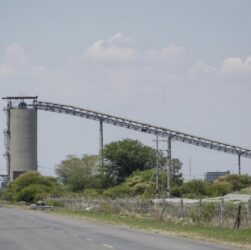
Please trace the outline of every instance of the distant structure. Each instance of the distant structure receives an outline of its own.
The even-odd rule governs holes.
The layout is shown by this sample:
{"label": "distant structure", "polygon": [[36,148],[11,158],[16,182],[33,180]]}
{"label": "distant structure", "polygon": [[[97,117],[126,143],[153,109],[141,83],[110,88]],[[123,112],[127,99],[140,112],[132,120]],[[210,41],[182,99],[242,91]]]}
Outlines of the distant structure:
{"label": "distant structure", "polygon": [[37,170],[37,111],[34,105],[28,105],[28,102],[36,103],[37,97],[25,97],[20,96],[16,97],[8,97],[2,98],[7,100],[7,106],[3,109],[6,113],[6,118],[7,124],[5,132],[4,130],[5,138],[5,153],[7,170],[7,174],[10,180],[14,180],[16,178],[21,174],[29,170]]}
{"label": "distant structure", "polygon": [[0,175],[0,189],[4,188],[6,186],[9,181],[9,176],[7,175]]}
{"label": "distant structure", "polygon": [[227,172],[206,172],[205,175],[205,181],[209,182],[213,182],[214,181],[218,178],[222,176],[229,175],[230,173],[230,171],[225,171]]}
{"label": "distant structure", "polygon": [[99,122],[100,156],[100,164],[102,168],[104,164],[103,153],[103,125],[104,123],[160,137],[166,138],[168,145],[168,156],[170,163],[172,154],[171,149],[172,140],[204,148],[238,156],[238,173],[241,174],[241,157],[251,158],[251,150],[249,149],[234,145],[227,144],[222,142],[216,141],[166,128],[142,122],[112,115],[70,105],[60,104],[49,102],[38,101],[37,96],[15,96],[13,97],[6,97],[1,98],[7,100],[7,105],[4,109],[6,113],[7,127],[4,132],[5,136],[5,154],[7,165],[7,174],[9,180],[13,180],[21,174],[29,170],[37,170],[37,110],[66,114],[92,120]]}

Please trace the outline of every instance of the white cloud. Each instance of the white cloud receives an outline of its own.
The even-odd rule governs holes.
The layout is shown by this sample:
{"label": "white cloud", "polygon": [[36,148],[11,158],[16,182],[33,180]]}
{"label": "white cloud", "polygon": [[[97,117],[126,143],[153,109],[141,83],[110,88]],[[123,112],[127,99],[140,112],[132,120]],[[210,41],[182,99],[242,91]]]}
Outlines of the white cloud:
{"label": "white cloud", "polygon": [[4,51],[3,61],[0,65],[0,76],[5,77],[13,76],[18,75],[22,72],[23,73],[27,72],[27,71],[30,66],[29,59],[27,55],[20,45],[16,43],[11,44],[7,45]]}
{"label": "white cloud", "polygon": [[37,76],[40,71],[41,74],[41,70],[45,71],[45,67],[43,66],[33,66],[30,61],[30,59],[25,50],[17,43],[13,43],[8,45],[7,45],[5,49],[4,50],[3,60],[1,64],[0,65],[0,77],[12,77],[24,75],[29,75],[33,77],[35,75]]}
{"label": "white cloud", "polygon": [[183,59],[185,51],[184,47],[178,46],[174,45],[176,44],[172,44],[168,46],[161,49],[150,49],[145,51],[145,55],[146,61],[151,62],[172,63],[175,63],[180,62],[181,59]]}
{"label": "white cloud", "polygon": [[132,42],[130,38],[126,37],[121,33],[117,33],[107,41],[104,40],[100,40],[94,43],[93,45],[88,48],[83,57],[87,56],[90,58],[100,61],[104,61],[115,62],[124,63],[131,62],[137,57],[136,52],[133,48],[128,45]]}
{"label": "white cloud", "polygon": [[7,65],[3,63],[4,64],[0,64],[0,77],[6,77],[15,75],[17,72],[15,68],[11,66]]}
{"label": "white cloud", "polygon": [[16,43],[14,43],[7,46],[4,53],[4,62],[6,65],[10,65],[17,68],[24,68],[28,66],[29,64],[29,59],[26,53],[22,47],[18,44]]}
{"label": "white cloud", "polygon": [[85,51],[83,55],[83,59],[90,59],[94,60],[98,62],[119,63],[123,63],[140,62],[141,66],[147,63],[155,64],[157,65],[159,63],[171,65],[171,64],[175,65],[179,63],[183,60],[185,52],[185,48],[174,44],[170,44],[170,45],[160,49],[148,49],[141,53],[132,47],[133,40],[121,33],[118,33],[113,36],[107,40],[98,40]]}
{"label": "white cloud", "polygon": [[216,68],[213,67],[203,62],[199,62],[193,65],[189,68],[188,68],[187,72],[190,77],[199,76],[208,75],[206,76],[214,74],[216,72]]}
{"label": "white cloud", "polygon": [[112,45],[121,46],[125,46],[127,47],[133,43],[133,40],[130,38],[124,35],[124,34],[120,32],[118,33],[117,33],[108,40],[108,44]]}
{"label": "white cloud", "polygon": [[225,59],[222,65],[222,69],[225,73],[242,74],[250,74],[251,72],[251,55],[244,60],[243,60],[239,57],[229,57]]}

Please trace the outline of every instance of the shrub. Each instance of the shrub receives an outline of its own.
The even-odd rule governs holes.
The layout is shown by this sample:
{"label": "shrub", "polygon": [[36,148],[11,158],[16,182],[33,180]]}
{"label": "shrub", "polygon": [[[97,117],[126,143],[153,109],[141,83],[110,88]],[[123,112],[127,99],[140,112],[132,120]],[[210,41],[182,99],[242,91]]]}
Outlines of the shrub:
{"label": "shrub", "polygon": [[132,190],[132,194],[135,195],[140,195],[145,193],[151,186],[151,184],[149,183],[144,182],[142,183],[137,183],[137,184],[133,186]]}
{"label": "shrub", "polygon": [[32,184],[25,187],[19,192],[18,191],[17,197],[17,201],[24,201],[29,203],[34,202],[36,202],[46,196],[46,193],[49,191],[48,188],[43,185],[39,184]]}
{"label": "shrub", "polygon": [[129,186],[124,183],[121,184],[107,189],[106,189],[103,194],[108,197],[113,198],[124,197],[131,194],[131,190],[130,190]]}
{"label": "shrub", "polygon": [[149,198],[154,196],[155,192],[155,173],[153,169],[148,169],[150,170],[139,171],[135,171],[132,175],[127,178],[125,184],[128,185],[131,191],[131,195],[142,196],[145,198]]}
{"label": "shrub", "polygon": [[233,191],[238,191],[251,185],[251,177],[247,175],[243,175],[231,174],[232,175],[228,175],[220,177],[215,181],[220,182],[229,182],[232,186]]}
{"label": "shrub", "polygon": [[41,199],[45,198],[49,196],[60,196],[63,192],[63,188],[58,182],[56,178],[52,177],[47,177],[40,175],[38,172],[32,171],[23,174],[9,184],[3,193],[3,197],[8,200],[13,202],[18,201],[24,201],[29,203],[31,202],[35,202]]}
{"label": "shrub", "polygon": [[214,217],[216,209],[215,204],[211,203],[207,203],[209,204],[198,205],[193,207],[190,211],[190,215],[193,221],[197,223],[203,223],[201,222],[207,223],[211,222]]}
{"label": "shrub", "polygon": [[181,197],[182,196],[182,192],[181,187],[177,186],[173,186],[175,187],[172,187],[170,192],[171,194],[171,196],[177,197]]}
{"label": "shrub", "polygon": [[88,197],[97,197],[101,195],[102,194],[101,190],[97,189],[93,189],[89,188],[91,189],[85,189],[83,192],[83,196]]}
{"label": "shrub", "polygon": [[215,215],[216,208],[214,203],[207,203],[209,204],[205,204],[202,206],[201,213],[202,221],[207,222],[207,223],[212,221],[213,217],[214,219],[214,213]]}
{"label": "shrub", "polygon": [[231,183],[226,181],[220,181],[222,182],[216,181],[210,186],[209,192],[210,196],[214,196],[212,197],[219,196],[223,196],[231,192],[232,192],[233,188]]}
{"label": "shrub", "polygon": [[107,214],[115,213],[117,212],[111,205],[106,202],[102,202],[97,209],[99,212]]}
{"label": "shrub", "polygon": [[207,195],[208,187],[209,184],[203,181],[199,180],[194,180],[187,182],[182,184],[182,185],[180,188],[181,192],[183,196],[191,198],[195,198],[202,197]]}

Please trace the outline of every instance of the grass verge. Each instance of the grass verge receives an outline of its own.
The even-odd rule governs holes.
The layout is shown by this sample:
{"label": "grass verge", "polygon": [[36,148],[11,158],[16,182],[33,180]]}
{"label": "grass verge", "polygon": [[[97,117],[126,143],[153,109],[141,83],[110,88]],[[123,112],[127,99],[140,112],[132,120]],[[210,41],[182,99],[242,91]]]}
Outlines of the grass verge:
{"label": "grass verge", "polygon": [[251,249],[251,228],[238,230],[234,229],[225,229],[217,227],[210,227],[199,225],[185,225],[181,223],[172,223],[155,219],[147,218],[140,218],[132,216],[123,216],[110,213],[103,213],[91,211],[78,211],[59,208],[54,211],[59,214],[68,215],[80,218],[91,219],[100,222],[108,223],[117,225],[121,225],[135,228],[140,229],[155,231],[156,232],[169,233],[182,236],[187,237],[206,240],[214,242],[234,245],[240,247],[247,249]]}

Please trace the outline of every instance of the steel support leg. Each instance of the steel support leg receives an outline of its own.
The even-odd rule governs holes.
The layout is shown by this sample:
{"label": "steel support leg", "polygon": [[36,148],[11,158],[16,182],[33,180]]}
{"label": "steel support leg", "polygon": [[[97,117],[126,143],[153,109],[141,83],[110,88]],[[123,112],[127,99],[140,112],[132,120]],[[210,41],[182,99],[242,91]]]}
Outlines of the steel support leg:
{"label": "steel support leg", "polygon": [[241,155],[239,152],[238,157],[238,174],[241,175]]}
{"label": "steel support leg", "polygon": [[170,197],[170,190],[171,174],[172,161],[171,152],[171,134],[168,138],[168,142],[167,140],[168,146],[168,148],[167,152],[168,156],[167,162],[168,162],[167,166],[168,164],[167,173],[167,197]]}
{"label": "steel support leg", "polygon": [[99,150],[100,164],[102,171],[104,167],[104,162],[103,147],[103,122],[101,119],[100,121],[99,125],[100,123],[99,136]]}

